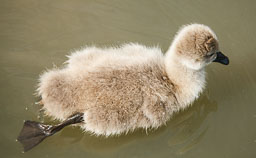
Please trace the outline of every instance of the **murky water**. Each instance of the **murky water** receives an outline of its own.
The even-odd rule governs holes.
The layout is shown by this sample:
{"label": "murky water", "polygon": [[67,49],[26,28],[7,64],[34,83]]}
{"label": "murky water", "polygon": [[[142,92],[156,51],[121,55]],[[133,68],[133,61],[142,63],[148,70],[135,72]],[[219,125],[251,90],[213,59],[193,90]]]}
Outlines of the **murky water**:
{"label": "murky water", "polygon": [[[154,157],[165,158],[169,157],[210,158],[223,157],[242,158],[256,157],[256,65],[256,30],[256,1],[250,0],[235,1],[231,0],[218,0],[214,1],[208,0],[127,0],[78,0],[72,1],[68,0],[56,1],[46,0],[42,1],[36,0],[0,0],[0,119],[0,151],[2,157],[38,157],[60,157],[64,158],[77,157],[102,157],[106,158],[110,157],[133,158]],[[147,45],[159,45],[163,50],[167,49],[175,33],[181,25],[192,22],[202,23],[210,26],[218,35],[222,52],[229,56],[231,63],[228,67],[218,64],[212,64],[207,68],[208,76],[208,85],[206,90],[192,107],[183,112],[178,114],[164,126],[158,130],[145,132],[141,130],[119,137],[99,138],[83,132],[78,128],[68,127],[56,135],[48,139],[32,150],[23,154],[21,145],[15,141],[25,119],[38,120],[39,107],[34,104],[37,100],[33,95],[39,74],[47,68],[51,68],[55,64],[59,66],[66,60],[65,56],[71,51],[85,45],[95,44],[99,46],[109,46],[127,42],[137,42]],[[45,117],[46,122],[51,121]]]}

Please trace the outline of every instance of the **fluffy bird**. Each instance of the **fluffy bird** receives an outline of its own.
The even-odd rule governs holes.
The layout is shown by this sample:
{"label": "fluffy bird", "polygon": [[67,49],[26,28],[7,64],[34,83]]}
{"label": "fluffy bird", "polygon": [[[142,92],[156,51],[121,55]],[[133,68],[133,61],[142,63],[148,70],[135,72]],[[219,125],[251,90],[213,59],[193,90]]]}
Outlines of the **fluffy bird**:
{"label": "fluffy bird", "polygon": [[217,62],[228,65],[229,61],[227,57],[220,52],[216,34],[207,26],[200,24],[191,24],[182,27],[177,33],[168,51],[164,53],[157,47],[149,47],[134,43],[125,44],[119,47],[100,48],[94,47],[88,47],[74,52],[69,56],[64,68],[60,69],[53,69],[41,74],[38,89],[38,95],[42,97],[43,108],[46,114],[54,118],[62,121],[68,119],[78,113],[80,118],[78,122],[81,128],[96,135],[105,135],[103,136],[115,135],[132,131],[137,128],[157,128],[167,122],[175,113],[188,107],[197,99],[205,87],[205,67],[212,62]]}

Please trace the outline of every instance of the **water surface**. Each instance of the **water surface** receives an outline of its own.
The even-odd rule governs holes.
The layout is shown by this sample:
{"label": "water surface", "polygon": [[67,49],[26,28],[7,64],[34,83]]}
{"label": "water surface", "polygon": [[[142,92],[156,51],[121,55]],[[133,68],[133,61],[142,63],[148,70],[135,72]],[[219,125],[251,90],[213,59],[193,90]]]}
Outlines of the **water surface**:
{"label": "water surface", "polygon": [[[55,1],[47,0],[42,1],[36,0],[0,0],[0,119],[1,126],[0,135],[0,149],[2,157],[24,157],[28,158],[59,157],[65,158],[76,157],[99,157],[110,158],[114,157],[131,158],[155,157],[164,158],[170,157],[207,158],[225,157],[240,158],[251,158],[256,156],[256,73],[255,68],[256,52],[256,23],[255,19],[256,13],[256,1],[248,0],[239,1],[225,0],[218,0],[214,1],[208,0],[131,0],[60,0]],[[68,58],[64,57],[73,50],[86,45],[109,46],[121,44],[125,42],[136,42],[150,46],[157,45],[161,47],[163,51],[167,50],[175,33],[181,25],[194,22],[202,23],[210,26],[218,35],[222,52],[229,56],[231,63],[228,67],[218,64],[212,64],[207,68],[208,76],[208,84],[206,90],[196,102],[187,110],[174,116],[166,125],[155,131],[148,131],[138,130],[130,134],[110,138],[96,137],[88,133],[84,133],[78,128],[68,127],[56,135],[46,140],[41,144],[29,152],[23,154],[21,145],[15,141],[25,119],[38,120],[39,107],[34,104],[37,100],[34,94],[38,77],[46,68],[51,68],[55,65],[60,66]],[[48,118],[44,118],[44,122],[55,123]]]}

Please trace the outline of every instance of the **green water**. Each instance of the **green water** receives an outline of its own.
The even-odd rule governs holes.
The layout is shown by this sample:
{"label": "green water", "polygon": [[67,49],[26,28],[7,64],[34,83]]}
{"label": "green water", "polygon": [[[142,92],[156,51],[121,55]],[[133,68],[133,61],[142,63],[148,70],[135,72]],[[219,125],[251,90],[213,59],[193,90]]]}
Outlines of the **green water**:
{"label": "green water", "polygon": [[[91,158],[147,158],[225,158],[251,158],[256,157],[256,66],[256,30],[256,1],[250,0],[214,0],[93,0],[4,0],[0,0],[0,125],[0,149],[1,157],[15,158],[19,157],[34,158],[56,157],[67,158],[78,158],[82,157]],[[208,87],[198,100],[187,110],[174,116],[167,125],[157,130],[147,132],[140,130],[119,137],[103,138],[84,133],[78,128],[68,127],[56,135],[49,138],[32,150],[26,153],[22,153],[22,146],[15,141],[25,119],[38,120],[39,107],[34,104],[37,100],[34,94],[38,77],[40,73],[54,65],[60,66],[68,58],[64,57],[73,50],[85,45],[109,46],[129,42],[138,42],[149,46],[158,45],[165,51],[169,46],[175,33],[181,25],[194,22],[201,23],[208,25],[217,33],[220,43],[221,51],[229,57],[231,62],[229,66],[225,66],[218,64],[212,64],[207,68],[208,76]],[[48,118],[44,118],[45,122],[56,123]]]}

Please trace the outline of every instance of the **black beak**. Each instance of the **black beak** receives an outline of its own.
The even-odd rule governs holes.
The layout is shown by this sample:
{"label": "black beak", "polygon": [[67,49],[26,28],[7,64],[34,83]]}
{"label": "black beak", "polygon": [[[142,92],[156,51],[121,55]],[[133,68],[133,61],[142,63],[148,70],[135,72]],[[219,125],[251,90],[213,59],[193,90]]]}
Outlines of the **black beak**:
{"label": "black beak", "polygon": [[220,52],[217,52],[217,56],[215,60],[212,62],[218,62],[222,64],[227,65],[229,64],[229,60],[227,56],[226,56]]}

